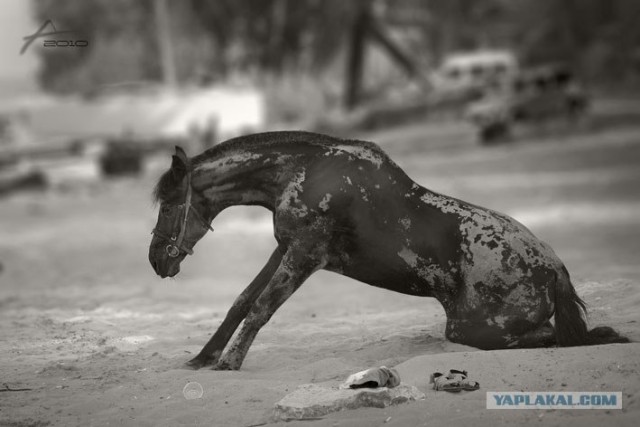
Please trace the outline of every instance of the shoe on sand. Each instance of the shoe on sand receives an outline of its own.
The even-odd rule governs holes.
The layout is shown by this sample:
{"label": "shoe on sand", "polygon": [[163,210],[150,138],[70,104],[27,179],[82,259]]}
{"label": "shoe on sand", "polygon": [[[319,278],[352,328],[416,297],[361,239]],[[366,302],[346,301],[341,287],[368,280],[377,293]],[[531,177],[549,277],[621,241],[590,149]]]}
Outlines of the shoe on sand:
{"label": "shoe on sand", "polygon": [[443,374],[439,372],[431,374],[430,379],[430,383],[433,383],[433,389],[440,391],[459,392],[462,390],[466,390],[471,391],[479,389],[480,385],[477,381],[469,380],[467,377],[467,371],[463,371],[452,369]]}
{"label": "shoe on sand", "polygon": [[340,385],[340,389],[371,388],[384,387],[393,388],[400,384],[401,381],[398,373],[395,369],[384,366],[377,368],[373,368],[350,375],[344,383]]}

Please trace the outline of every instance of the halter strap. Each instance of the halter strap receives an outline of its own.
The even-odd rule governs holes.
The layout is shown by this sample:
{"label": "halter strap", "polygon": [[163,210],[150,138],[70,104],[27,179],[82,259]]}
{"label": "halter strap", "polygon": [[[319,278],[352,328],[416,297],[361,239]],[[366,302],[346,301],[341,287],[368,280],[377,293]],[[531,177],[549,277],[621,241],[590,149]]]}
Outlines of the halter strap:
{"label": "halter strap", "polygon": [[180,248],[184,239],[188,218],[188,214],[191,207],[191,198],[192,194],[191,181],[191,175],[190,170],[187,174],[187,191],[185,203],[184,216],[181,226],[180,232],[177,239],[176,244],[177,247]]}
{"label": "halter strap", "polygon": [[191,184],[191,173],[190,170],[187,174],[187,192],[184,207],[184,215],[180,227],[180,231],[178,237],[173,236],[169,237],[155,228],[151,233],[170,242],[166,249],[167,254],[171,257],[178,257],[180,250],[181,250],[190,255],[193,254],[193,250],[183,246],[184,239],[186,232],[188,217],[190,211],[192,210],[198,219],[208,230],[213,231],[211,225],[207,223],[203,216],[191,205],[192,194],[193,190]]}

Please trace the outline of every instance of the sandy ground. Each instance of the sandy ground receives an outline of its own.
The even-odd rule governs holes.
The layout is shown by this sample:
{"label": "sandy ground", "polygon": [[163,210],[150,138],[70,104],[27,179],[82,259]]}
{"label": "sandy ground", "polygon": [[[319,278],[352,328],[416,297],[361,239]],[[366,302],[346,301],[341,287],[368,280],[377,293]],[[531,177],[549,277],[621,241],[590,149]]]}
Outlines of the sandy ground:
{"label": "sandy ground", "polygon": [[[130,425],[135,426],[247,426],[268,423],[273,404],[300,384],[343,380],[348,374],[375,365],[397,366],[405,381],[428,393],[426,400],[393,408],[344,411],[315,421],[291,422],[286,425],[351,426],[392,425],[396,426],[536,423],[540,425],[636,425],[640,419],[639,344],[575,348],[482,352],[444,340],[444,312],[435,300],[410,297],[373,288],[329,272],[317,272],[280,310],[258,336],[240,372],[193,371],[184,369],[183,363],[197,353],[222,320],[232,301],[262,267],[275,245],[268,212],[257,208],[233,208],[224,212],[213,224],[216,231],[201,241],[176,280],[157,279],[145,258],[156,213],[148,195],[159,170],[152,170],[141,180],[129,179],[76,187],[44,194],[20,194],[0,201],[0,381],[12,389],[28,390],[0,392],[0,426]],[[591,324],[609,324],[636,341],[640,340],[640,129],[631,127],[578,136],[531,139],[507,146],[481,148],[475,144],[469,130],[459,126],[426,127],[417,125],[372,135],[414,179],[427,187],[514,215],[555,248],[571,273],[579,293],[589,303]],[[603,411],[493,411],[484,409],[486,390],[623,391],[623,410]],[[429,391],[428,378],[430,372],[450,368],[466,369],[483,385],[480,391],[457,395]],[[185,400],[182,389],[190,380],[200,382],[205,392],[201,399]]]}

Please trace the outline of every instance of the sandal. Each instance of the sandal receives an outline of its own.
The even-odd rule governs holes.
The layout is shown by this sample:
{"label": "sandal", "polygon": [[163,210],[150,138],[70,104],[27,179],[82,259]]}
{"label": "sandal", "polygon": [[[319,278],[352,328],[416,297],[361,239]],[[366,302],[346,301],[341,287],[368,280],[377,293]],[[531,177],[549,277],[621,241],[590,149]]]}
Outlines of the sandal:
{"label": "sandal", "polygon": [[467,377],[467,371],[463,371],[452,369],[445,374],[438,372],[431,374],[430,383],[434,383],[433,388],[438,391],[460,392],[462,390],[471,391],[479,389],[480,385],[477,381],[469,380]]}

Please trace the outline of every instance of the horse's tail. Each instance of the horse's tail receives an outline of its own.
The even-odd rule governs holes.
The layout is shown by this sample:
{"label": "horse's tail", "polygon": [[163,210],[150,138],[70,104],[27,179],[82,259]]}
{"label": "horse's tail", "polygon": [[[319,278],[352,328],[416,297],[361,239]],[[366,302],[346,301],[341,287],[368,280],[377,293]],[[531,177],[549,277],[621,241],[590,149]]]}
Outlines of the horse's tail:
{"label": "horse's tail", "polygon": [[602,326],[588,330],[586,322],[586,305],[582,299],[578,296],[570,280],[569,273],[563,265],[563,274],[559,275],[556,282],[555,293],[555,325],[557,344],[560,346],[569,346],[590,345],[614,343],[624,343],[629,342],[629,339],[620,335],[612,327]]}

